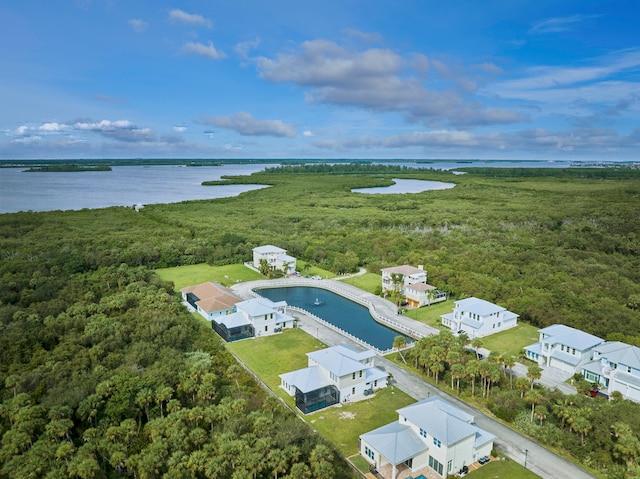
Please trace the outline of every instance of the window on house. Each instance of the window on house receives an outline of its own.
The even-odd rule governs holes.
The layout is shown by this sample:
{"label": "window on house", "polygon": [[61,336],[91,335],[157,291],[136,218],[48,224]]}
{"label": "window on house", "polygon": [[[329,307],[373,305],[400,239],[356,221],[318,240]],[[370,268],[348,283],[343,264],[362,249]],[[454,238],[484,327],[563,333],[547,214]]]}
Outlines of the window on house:
{"label": "window on house", "polygon": [[374,383],[374,387],[377,387],[377,380],[375,380]]}
{"label": "window on house", "polygon": [[427,436],[427,432],[421,428],[420,428],[419,432],[421,437],[422,437],[426,438]]}
{"label": "window on house", "polygon": [[356,376],[356,372],[353,372],[352,377],[353,380],[355,380]]}
{"label": "window on house", "polygon": [[561,345],[561,351],[564,351],[564,345]]}
{"label": "window on house", "polygon": [[374,451],[372,450],[367,446],[365,446],[365,453],[370,459],[374,460]]}
{"label": "window on house", "polygon": [[363,372],[361,369],[359,372],[359,377],[361,378],[363,374]]}
{"label": "window on house", "polygon": [[433,444],[439,448],[441,447],[441,441],[438,439],[434,437],[433,440]]}
{"label": "window on house", "polygon": [[627,372],[630,373],[631,373],[632,368],[629,366],[627,366]]}
{"label": "window on house", "polygon": [[265,326],[265,332],[268,331],[268,326]]}
{"label": "window on house", "polygon": [[576,353],[576,351],[574,347],[572,350],[572,354],[575,355]]}
{"label": "window on house", "polygon": [[352,387],[352,391],[351,394],[354,395],[355,395],[356,391],[356,388],[354,387]]}

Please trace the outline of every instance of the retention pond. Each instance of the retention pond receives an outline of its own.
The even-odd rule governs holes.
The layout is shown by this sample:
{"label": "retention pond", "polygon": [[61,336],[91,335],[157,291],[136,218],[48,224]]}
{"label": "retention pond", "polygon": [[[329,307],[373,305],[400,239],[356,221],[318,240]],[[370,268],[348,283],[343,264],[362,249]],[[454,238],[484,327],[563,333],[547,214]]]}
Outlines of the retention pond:
{"label": "retention pond", "polygon": [[359,304],[330,291],[321,288],[296,286],[294,287],[268,288],[255,290],[259,294],[274,301],[285,300],[289,305],[303,309],[379,350],[383,351],[392,348],[393,342],[396,336],[402,336],[406,338],[407,343],[414,342],[411,338],[376,321],[365,306]]}

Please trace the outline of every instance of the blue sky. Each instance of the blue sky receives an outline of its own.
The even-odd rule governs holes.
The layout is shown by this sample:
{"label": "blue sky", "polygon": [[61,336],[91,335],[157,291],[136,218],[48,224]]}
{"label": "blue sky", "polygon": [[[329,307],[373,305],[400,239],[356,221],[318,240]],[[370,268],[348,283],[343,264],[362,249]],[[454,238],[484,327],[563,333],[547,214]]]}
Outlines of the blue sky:
{"label": "blue sky", "polygon": [[636,1],[510,0],[465,1],[417,0],[234,1],[12,0],[0,3],[0,158],[457,158],[571,160],[640,160],[640,3]]}

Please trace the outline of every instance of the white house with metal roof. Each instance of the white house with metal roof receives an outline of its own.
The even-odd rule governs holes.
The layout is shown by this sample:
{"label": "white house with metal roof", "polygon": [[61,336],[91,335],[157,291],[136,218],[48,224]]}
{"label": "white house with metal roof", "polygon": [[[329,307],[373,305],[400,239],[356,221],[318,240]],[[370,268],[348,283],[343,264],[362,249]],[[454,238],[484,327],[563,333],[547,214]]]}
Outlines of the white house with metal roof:
{"label": "white house with metal roof", "polygon": [[308,367],[280,375],[282,388],[290,395],[296,397],[296,405],[302,412],[307,413],[341,402],[359,399],[373,393],[373,391],[387,386],[387,374],[374,366],[375,353],[371,350],[357,351],[345,345],[336,346],[308,353]]}
{"label": "white house with metal roof", "polygon": [[593,348],[593,361],[583,364],[582,371],[584,378],[596,384],[609,396],[615,391],[619,391],[625,399],[640,402],[640,348],[620,342],[605,342]]}
{"label": "white house with metal roof", "polygon": [[605,341],[601,338],[565,325],[556,324],[539,330],[539,342],[525,347],[526,357],[543,365],[556,368],[571,374],[582,371],[582,366],[592,360],[593,350]]}
{"label": "white house with metal roof", "polygon": [[453,313],[448,313],[441,316],[443,326],[449,327],[454,333],[464,333],[471,339],[486,336],[516,326],[518,315],[501,306],[495,304],[475,297],[469,297],[455,302]]}
{"label": "white house with metal roof", "polygon": [[399,417],[397,421],[381,427],[360,436],[360,454],[376,468],[391,465],[392,479],[396,479],[398,473],[407,467],[413,472],[428,467],[442,477],[446,477],[477,461],[481,457],[490,455],[493,448],[493,435],[475,425],[473,417],[438,397],[433,397],[397,410]]}
{"label": "white house with metal roof", "polygon": [[[404,294],[404,290],[406,286],[417,283],[427,283],[427,272],[424,270],[422,265],[415,267],[408,265],[402,265],[382,269],[382,291],[394,290],[398,288],[400,293]],[[394,278],[398,278],[400,282],[399,285],[395,283]]]}
{"label": "white house with metal roof", "polygon": [[280,332],[285,328],[295,328],[295,318],[286,313],[287,301],[274,302],[267,298],[258,297],[235,303],[235,312],[225,315],[212,317],[212,328],[227,341],[231,341],[250,337],[272,335]]}
{"label": "white house with metal roof", "polygon": [[294,274],[296,270],[296,258],[286,254],[287,250],[271,245],[266,245],[254,248],[253,249],[253,266],[257,269],[259,269],[261,260],[266,260],[271,270],[279,270],[285,272],[285,274]]}

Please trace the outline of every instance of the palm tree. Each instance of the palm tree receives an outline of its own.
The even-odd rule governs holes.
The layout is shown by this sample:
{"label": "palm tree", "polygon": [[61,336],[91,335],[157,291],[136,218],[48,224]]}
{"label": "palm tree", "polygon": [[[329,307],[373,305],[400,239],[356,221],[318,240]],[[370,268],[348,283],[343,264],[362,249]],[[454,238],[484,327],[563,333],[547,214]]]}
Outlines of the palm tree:
{"label": "palm tree", "polygon": [[261,258],[259,262],[259,272],[264,276],[268,276],[270,272],[270,267],[268,262],[265,258]]}
{"label": "palm tree", "polygon": [[541,403],[543,398],[542,393],[538,390],[534,390],[532,389],[526,393],[524,397],[525,401],[531,404],[531,417],[530,421],[533,422],[535,406]]}
{"label": "palm tree", "polygon": [[574,404],[572,400],[565,396],[557,400],[552,407],[552,410],[556,417],[561,418],[561,430],[564,431],[565,423],[569,417],[571,417],[572,413],[571,408],[572,410]]}
{"label": "palm tree", "polygon": [[513,367],[514,367],[516,363],[516,358],[513,356],[511,356],[507,358],[503,358],[503,366],[509,370],[509,375],[510,389],[513,389]]}
{"label": "palm tree", "polygon": [[476,360],[471,360],[467,363],[466,368],[467,375],[471,378],[472,382],[472,398],[475,394],[475,381],[476,377],[480,372],[480,368],[481,364],[479,360],[475,359]]}
{"label": "palm tree", "polygon": [[535,365],[530,365],[528,368],[527,374],[526,375],[528,379],[532,382],[530,386],[532,390],[534,386],[534,381],[541,378],[542,369],[539,366]]}
{"label": "palm tree", "polygon": [[465,367],[462,363],[456,363],[451,366],[452,388],[453,390],[453,380],[456,379],[456,390],[459,395],[459,389],[460,379],[464,377],[466,372]]}
{"label": "palm tree", "polygon": [[406,361],[404,356],[402,352],[402,349],[406,347],[407,343],[406,344],[406,339],[403,335],[399,335],[394,337],[394,340],[392,346],[395,349],[397,349],[400,356],[404,363],[406,364]]}
{"label": "palm tree", "polygon": [[443,362],[439,361],[433,361],[429,367],[429,370],[434,373],[435,380],[436,386],[438,385],[439,375],[439,374],[445,370],[445,367]]}
{"label": "palm tree", "polygon": [[542,426],[542,421],[547,418],[548,413],[548,409],[543,405],[538,405],[535,409],[534,415],[540,422],[540,426]]}
{"label": "palm tree", "polygon": [[523,398],[526,391],[530,389],[530,382],[527,378],[521,377],[517,377],[515,383],[516,388],[520,390],[520,397]]}
{"label": "palm tree", "polygon": [[574,431],[580,434],[581,442],[581,446],[584,446],[584,441],[585,437],[592,427],[591,423],[584,415],[579,415],[573,418],[572,427]]}
{"label": "palm tree", "polygon": [[479,348],[481,348],[483,343],[481,339],[476,337],[477,338],[472,339],[471,344],[471,345],[474,350],[476,354],[476,359],[480,360],[479,352]]}

